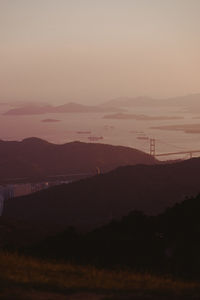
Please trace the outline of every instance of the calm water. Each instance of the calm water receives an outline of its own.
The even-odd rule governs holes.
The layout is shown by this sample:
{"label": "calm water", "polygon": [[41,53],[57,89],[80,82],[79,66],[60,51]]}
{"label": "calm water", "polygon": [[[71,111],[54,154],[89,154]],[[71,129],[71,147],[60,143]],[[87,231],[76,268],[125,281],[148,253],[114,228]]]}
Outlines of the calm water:
{"label": "calm water", "polygon": [[[170,107],[162,109],[160,108],[140,108],[129,110],[128,113],[143,114],[150,116],[184,116],[184,119],[174,120],[153,121],[131,120],[125,120],[103,119],[104,114],[95,113],[93,114],[52,114],[25,116],[6,116],[2,115],[3,112],[8,110],[10,108],[5,106],[0,106],[1,113],[0,120],[0,139],[7,140],[20,140],[27,137],[33,136],[42,138],[55,143],[64,143],[77,140],[85,142],[89,142],[88,138],[89,134],[83,135],[78,134],[77,131],[91,131],[92,136],[102,136],[105,138],[98,142],[116,145],[123,145],[139,149],[149,153],[149,140],[140,140],[137,138],[140,132],[144,133],[146,136],[156,138],[156,153],[167,152],[173,152],[183,150],[200,149],[200,134],[189,134],[179,131],[169,131],[157,130],[150,128],[154,126],[184,124],[193,124],[200,123],[200,119],[193,119],[199,115],[178,111],[178,108]],[[53,123],[45,123],[40,121],[48,118],[57,119],[61,122]]]}

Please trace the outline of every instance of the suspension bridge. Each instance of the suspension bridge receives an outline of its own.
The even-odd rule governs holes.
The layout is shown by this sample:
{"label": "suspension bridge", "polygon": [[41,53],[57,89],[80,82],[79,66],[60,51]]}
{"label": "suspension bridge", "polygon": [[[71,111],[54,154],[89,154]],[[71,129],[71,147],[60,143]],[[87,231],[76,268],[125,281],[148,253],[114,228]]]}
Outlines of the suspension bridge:
{"label": "suspension bridge", "polygon": [[[200,149],[194,150],[181,150],[173,152],[159,153],[156,152],[156,142],[161,140],[158,139],[158,140],[154,138],[150,138],[149,140],[150,144],[150,155],[154,157],[163,157],[179,155],[187,155],[187,157],[191,158],[195,155],[199,153],[200,153]],[[166,143],[169,145],[171,144]]]}

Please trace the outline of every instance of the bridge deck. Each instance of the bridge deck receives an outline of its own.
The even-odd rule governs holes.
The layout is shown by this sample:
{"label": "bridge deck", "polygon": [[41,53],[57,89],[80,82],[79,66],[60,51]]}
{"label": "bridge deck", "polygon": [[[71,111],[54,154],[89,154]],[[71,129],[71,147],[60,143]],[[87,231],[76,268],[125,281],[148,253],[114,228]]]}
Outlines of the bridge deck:
{"label": "bridge deck", "polygon": [[176,152],[165,153],[155,154],[156,157],[165,156],[175,155],[182,154],[191,154],[189,155],[196,153],[200,153],[200,150],[192,150],[190,151],[189,149],[188,151],[184,151]]}

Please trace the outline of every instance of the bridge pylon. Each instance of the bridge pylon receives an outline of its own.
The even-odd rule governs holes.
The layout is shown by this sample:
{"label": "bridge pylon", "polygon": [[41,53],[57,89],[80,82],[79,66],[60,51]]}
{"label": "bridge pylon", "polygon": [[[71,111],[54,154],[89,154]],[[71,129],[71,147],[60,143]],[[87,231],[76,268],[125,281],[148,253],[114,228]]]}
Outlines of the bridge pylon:
{"label": "bridge pylon", "polygon": [[156,150],[156,142],[155,138],[150,138],[150,155],[154,157],[155,157],[156,153],[155,148]]}

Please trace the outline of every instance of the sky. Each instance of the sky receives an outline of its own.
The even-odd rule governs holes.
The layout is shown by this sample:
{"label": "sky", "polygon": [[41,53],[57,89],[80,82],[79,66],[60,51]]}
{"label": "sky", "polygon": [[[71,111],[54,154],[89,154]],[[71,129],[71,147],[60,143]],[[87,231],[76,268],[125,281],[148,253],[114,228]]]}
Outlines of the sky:
{"label": "sky", "polygon": [[55,104],[76,101],[82,103],[97,103],[117,97],[123,97],[148,96],[162,98],[200,92],[200,0],[194,0],[37,0],[0,0],[0,101],[26,101],[47,102]]}

